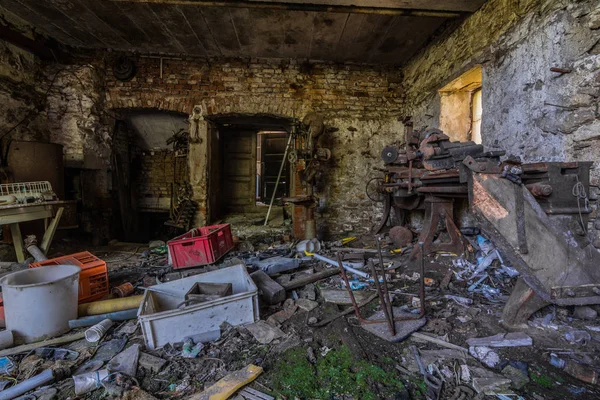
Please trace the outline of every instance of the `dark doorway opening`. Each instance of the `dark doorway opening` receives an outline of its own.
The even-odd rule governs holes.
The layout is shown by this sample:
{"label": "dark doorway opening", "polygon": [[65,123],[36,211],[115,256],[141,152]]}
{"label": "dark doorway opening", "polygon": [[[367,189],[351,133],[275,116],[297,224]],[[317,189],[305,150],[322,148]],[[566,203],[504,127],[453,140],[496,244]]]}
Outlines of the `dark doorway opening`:
{"label": "dark doorway opening", "polygon": [[[291,181],[289,162],[283,159],[292,125],[292,119],[275,116],[263,115],[222,115],[209,117],[210,154],[209,173],[210,218],[213,222],[234,214],[243,214],[258,221],[266,212],[275,189],[276,207],[281,204],[280,198],[290,195]],[[275,185],[283,161],[283,168],[279,183]]]}

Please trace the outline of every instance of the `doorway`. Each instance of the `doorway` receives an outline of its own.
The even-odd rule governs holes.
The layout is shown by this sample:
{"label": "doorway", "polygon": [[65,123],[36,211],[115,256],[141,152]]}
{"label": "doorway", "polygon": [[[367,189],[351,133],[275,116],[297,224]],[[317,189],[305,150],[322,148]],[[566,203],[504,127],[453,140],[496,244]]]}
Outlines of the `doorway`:
{"label": "doorway", "polygon": [[209,123],[210,150],[209,193],[209,211],[211,221],[223,220],[234,214],[242,214],[258,221],[266,214],[274,189],[278,211],[281,215],[281,198],[290,195],[291,178],[289,162],[285,160],[279,181],[277,181],[291,129],[291,119],[274,116],[254,116],[227,115],[208,117]]}

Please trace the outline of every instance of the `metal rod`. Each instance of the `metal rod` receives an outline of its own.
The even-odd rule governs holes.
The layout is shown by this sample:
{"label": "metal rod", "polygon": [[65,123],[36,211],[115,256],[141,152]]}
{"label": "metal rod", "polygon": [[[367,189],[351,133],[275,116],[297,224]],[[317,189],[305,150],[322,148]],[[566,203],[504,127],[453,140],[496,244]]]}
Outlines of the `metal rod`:
{"label": "metal rod", "polygon": [[400,8],[377,7],[345,5],[319,4],[292,3],[280,1],[251,1],[251,2],[236,0],[225,1],[203,0],[111,0],[115,2],[168,4],[193,5],[207,7],[222,7],[243,8],[266,9],[272,9],[292,11],[317,12],[347,13],[368,14],[396,16],[430,17],[441,18],[454,18],[469,14],[471,12],[429,10]]}
{"label": "metal rod", "polygon": [[389,310],[387,302],[385,298],[383,289],[382,289],[379,281],[377,272],[375,266],[373,262],[369,262],[373,276],[376,288],[384,314],[386,318],[392,336],[395,336],[396,333],[395,328],[395,324]]}
{"label": "metal rod", "polygon": [[[379,265],[381,269],[382,273],[383,285],[383,296],[385,300],[385,306],[389,315],[388,319],[390,320],[390,328],[393,336],[395,333],[395,328],[393,320],[394,318],[391,300],[388,289],[386,273],[381,250],[380,239],[376,234],[375,238],[378,252],[379,260]],[[376,281],[379,281],[378,276],[375,276]],[[378,275],[378,273],[375,274]]]}
{"label": "metal rod", "polygon": [[425,313],[425,307],[424,303],[425,299],[425,290],[424,257],[425,257],[423,249],[424,243],[419,241],[418,245],[420,249],[420,272],[421,276],[420,289],[420,313],[422,317]]}
{"label": "metal rod", "polygon": [[[367,273],[356,269],[351,267],[348,263],[342,263],[343,268],[347,271],[359,276],[365,279],[369,279],[370,275]],[[320,255],[314,252],[313,257],[314,257],[319,260],[334,266],[337,266],[337,263],[335,261],[328,258]]]}
{"label": "metal rod", "polygon": [[283,169],[287,160],[287,156],[288,152],[293,136],[292,134],[289,134],[288,142],[287,143],[284,154],[275,185],[271,198],[266,218],[265,219],[264,225],[265,227],[268,223],[269,218],[270,214],[274,201],[277,190]]}

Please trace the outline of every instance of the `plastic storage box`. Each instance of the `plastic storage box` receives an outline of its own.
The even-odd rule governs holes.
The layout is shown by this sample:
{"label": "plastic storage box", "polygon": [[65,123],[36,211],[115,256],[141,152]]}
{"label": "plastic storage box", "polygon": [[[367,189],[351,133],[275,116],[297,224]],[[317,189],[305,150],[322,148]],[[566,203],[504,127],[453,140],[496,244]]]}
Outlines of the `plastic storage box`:
{"label": "plastic storage box", "polygon": [[219,225],[207,226],[194,229],[167,242],[172,263],[175,269],[199,266],[210,264],[218,260],[234,247],[229,223]]}
{"label": "plastic storage box", "polygon": [[[145,293],[138,311],[138,318],[146,344],[149,349],[158,349],[169,343],[181,342],[187,337],[192,337],[196,341],[207,341],[216,340],[220,335],[220,326],[224,321],[232,325],[243,325],[255,322],[259,319],[257,288],[243,264],[226,268],[205,273],[150,287]],[[214,283],[232,283],[232,295],[209,301],[178,308],[185,300],[185,295],[197,282]]]}
{"label": "plastic storage box", "polygon": [[30,268],[46,266],[65,265],[74,265],[81,268],[79,283],[79,303],[83,303],[98,300],[109,294],[109,283],[106,263],[89,252],[82,252],[30,264]]}

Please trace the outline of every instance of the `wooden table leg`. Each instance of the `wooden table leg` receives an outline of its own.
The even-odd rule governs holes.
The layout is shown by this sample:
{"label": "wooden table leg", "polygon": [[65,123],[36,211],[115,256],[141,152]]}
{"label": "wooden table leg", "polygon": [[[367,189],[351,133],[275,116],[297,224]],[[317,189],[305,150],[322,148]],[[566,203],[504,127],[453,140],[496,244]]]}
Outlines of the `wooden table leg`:
{"label": "wooden table leg", "polygon": [[61,218],[64,208],[60,207],[57,211],[55,216],[50,223],[50,224],[44,235],[41,243],[40,248],[45,255],[48,251],[56,230]]}
{"label": "wooden table leg", "polygon": [[14,223],[9,225],[10,227],[13,244],[16,254],[17,260],[20,264],[25,261],[25,258],[23,248],[23,242],[21,233],[20,228],[18,223]]}

